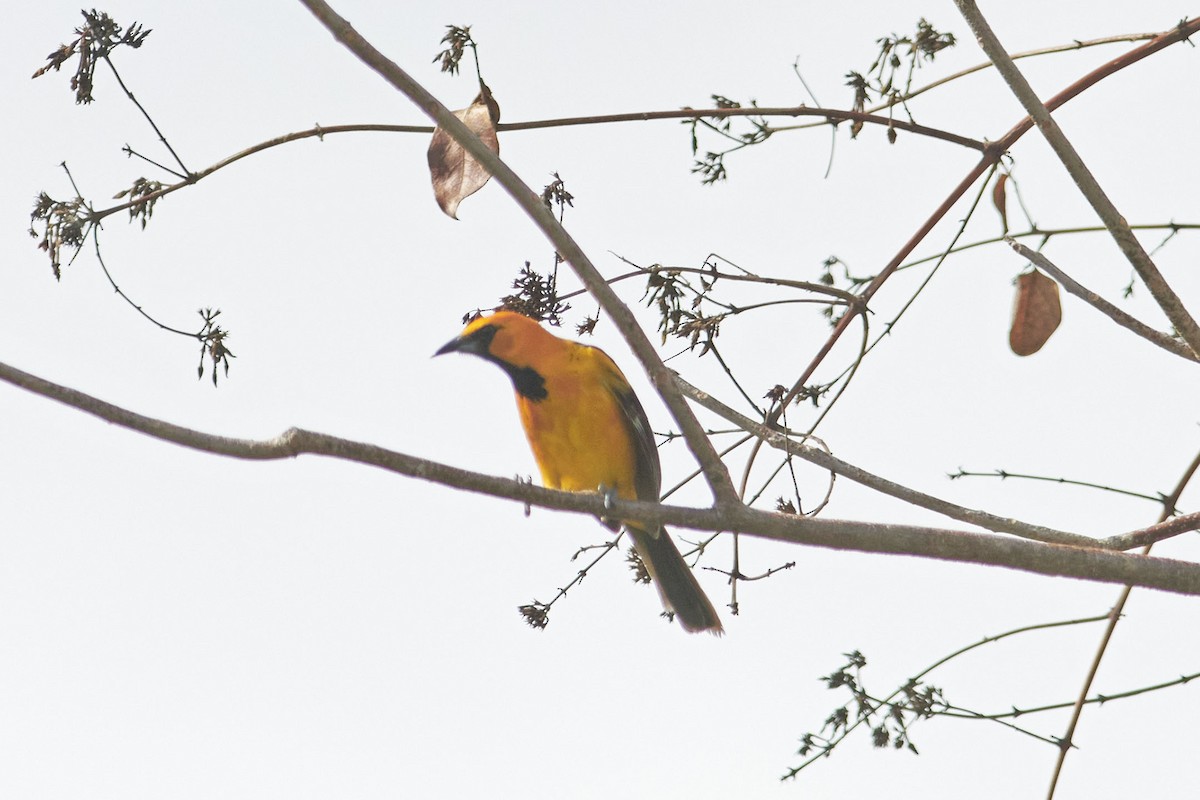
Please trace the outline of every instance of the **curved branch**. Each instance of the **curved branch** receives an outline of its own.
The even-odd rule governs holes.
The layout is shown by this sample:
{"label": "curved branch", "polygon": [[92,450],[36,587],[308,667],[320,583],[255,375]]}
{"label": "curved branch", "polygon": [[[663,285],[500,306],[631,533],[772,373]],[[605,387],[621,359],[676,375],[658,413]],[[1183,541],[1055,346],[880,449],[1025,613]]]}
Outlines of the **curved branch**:
{"label": "curved branch", "polygon": [[[666,111],[640,112],[502,123],[495,126],[498,132],[530,130],[597,124],[674,119],[718,118],[744,116],[815,116],[838,121],[850,120],[900,129],[986,152],[986,143],[941,130],[863,112],[798,106],[800,107],[686,109]],[[258,143],[235,153],[198,172],[188,174],[186,178],[156,191],[92,213],[90,219],[98,222],[111,215],[152,201],[191,185],[236,162],[262,151],[293,142],[311,138],[322,140],[327,135],[368,132],[432,134],[436,127],[428,125],[362,124],[318,126],[281,135]]]}
{"label": "curved branch", "polygon": [[214,173],[242,159],[271,148],[292,142],[314,137],[320,139],[329,134],[352,132],[387,132],[432,133],[432,126],[416,126],[373,124],[359,124],[324,127],[318,125],[311,129],[285,134],[259,143],[233,154],[198,172],[192,173],[185,179],[153,192],[138,196],[134,199],[94,212],[88,217],[92,221],[99,221],[111,215],[155,200],[196,183]]}
{"label": "curved branch", "polygon": [[1200,595],[1200,565],[1183,561],[1043,543],[954,530],[842,520],[814,519],[763,511],[739,504],[707,509],[618,500],[591,493],[575,493],[546,489],[527,482],[482,474],[364,443],[292,427],[272,440],[251,440],[208,434],[137,413],[0,363],[1,380],[118,425],[166,441],[204,452],[251,460],[272,460],[314,454],[377,467],[398,474],[546,508],[710,531],[734,530],[752,536],[831,549],[913,556],[1015,569],[1033,573],[1109,583],[1129,584],[1189,595]]}

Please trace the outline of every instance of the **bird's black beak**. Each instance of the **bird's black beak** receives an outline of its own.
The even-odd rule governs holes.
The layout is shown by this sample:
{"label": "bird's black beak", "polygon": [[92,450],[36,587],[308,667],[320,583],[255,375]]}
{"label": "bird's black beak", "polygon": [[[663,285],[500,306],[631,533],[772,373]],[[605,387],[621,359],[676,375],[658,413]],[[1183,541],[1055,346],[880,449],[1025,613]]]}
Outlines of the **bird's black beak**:
{"label": "bird's black beak", "polygon": [[443,355],[449,353],[463,350],[466,346],[468,341],[461,337],[457,337],[441,347],[434,353],[434,357]]}
{"label": "bird's black beak", "polygon": [[471,354],[483,357],[488,357],[492,341],[498,331],[497,327],[489,324],[475,329],[468,334],[459,336],[444,345],[435,352],[434,357],[453,352],[459,352]]}

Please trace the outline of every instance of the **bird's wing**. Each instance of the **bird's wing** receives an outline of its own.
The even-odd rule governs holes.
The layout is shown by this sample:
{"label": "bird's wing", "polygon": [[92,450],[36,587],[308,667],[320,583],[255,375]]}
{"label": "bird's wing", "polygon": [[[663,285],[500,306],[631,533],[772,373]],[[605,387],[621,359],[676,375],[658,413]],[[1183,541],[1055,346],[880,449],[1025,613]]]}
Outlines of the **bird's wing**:
{"label": "bird's wing", "polygon": [[653,432],[645,411],[625,376],[607,354],[594,347],[599,363],[606,371],[606,382],[617,403],[626,432],[633,446],[635,457],[634,489],[639,500],[658,501],[661,484],[661,469]]}

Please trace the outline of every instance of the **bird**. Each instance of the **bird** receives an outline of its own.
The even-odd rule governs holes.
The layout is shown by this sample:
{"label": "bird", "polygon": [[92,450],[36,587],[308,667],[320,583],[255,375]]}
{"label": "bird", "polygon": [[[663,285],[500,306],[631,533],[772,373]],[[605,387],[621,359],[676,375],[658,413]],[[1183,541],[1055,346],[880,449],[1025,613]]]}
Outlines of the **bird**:
{"label": "bird", "polygon": [[[554,335],[532,318],[513,311],[501,310],[471,320],[458,336],[440,348],[434,356],[455,352],[475,355],[500,367],[511,380],[521,421],[545,487],[569,491],[597,492],[627,500],[659,501],[662,470],[648,418],[630,384],[615,362],[601,349]],[[708,631],[718,636],[724,634],[720,618],[675,544],[661,525],[603,520],[613,530],[623,524],[664,605],[688,632]]]}

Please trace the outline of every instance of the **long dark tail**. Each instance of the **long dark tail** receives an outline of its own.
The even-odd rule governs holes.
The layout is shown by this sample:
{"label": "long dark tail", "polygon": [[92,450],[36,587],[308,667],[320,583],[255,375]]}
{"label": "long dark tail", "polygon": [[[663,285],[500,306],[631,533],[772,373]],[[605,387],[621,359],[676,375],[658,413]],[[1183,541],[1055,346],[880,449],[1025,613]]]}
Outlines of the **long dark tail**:
{"label": "long dark tail", "polygon": [[724,631],[717,613],[669,535],[661,527],[654,533],[631,527],[627,527],[633,542],[652,579],[667,610],[673,612],[687,632],[710,631],[719,637]]}

